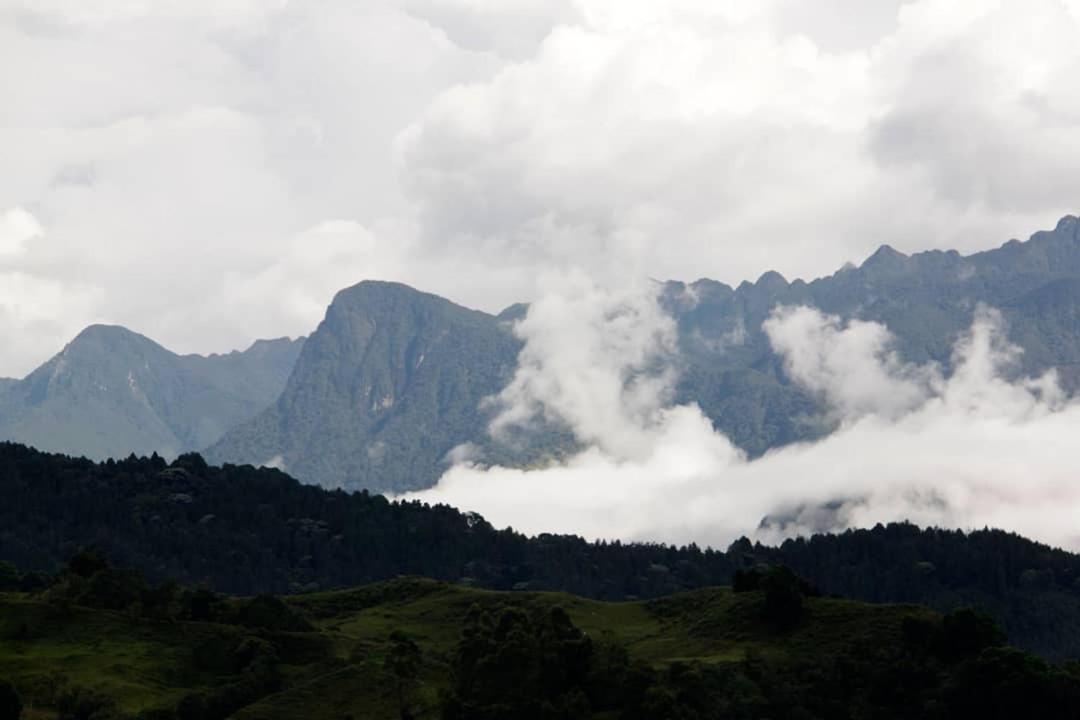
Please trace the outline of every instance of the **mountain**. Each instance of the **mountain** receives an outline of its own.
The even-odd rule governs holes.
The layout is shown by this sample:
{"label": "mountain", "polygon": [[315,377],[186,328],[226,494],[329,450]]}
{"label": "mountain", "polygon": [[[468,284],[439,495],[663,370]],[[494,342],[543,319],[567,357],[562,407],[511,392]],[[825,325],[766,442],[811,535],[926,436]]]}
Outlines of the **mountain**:
{"label": "mountain", "polygon": [[117,565],[141,571],[152,581],[204,582],[216,590],[244,595],[322,590],[415,574],[489,589],[563,591],[598,599],[620,601],[653,598],[734,581],[737,572],[765,564],[789,566],[823,591],[876,602],[920,603],[943,613],[974,604],[997,618],[1014,644],[1052,659],[1080,658],[1080,556],[1000,531],[947,531],[897,524],[791,541],[774,548],[739,540],[725,551],[654,544],[586,541],[575,536],[543,535],[534,538],[496,528],[476,514],[413,502],[394,502],[366,492],[348,493],[302,484],[275,469],[244,466],[209,467],[199,455],[185,454],[168,466],[161,458],[131,458],[105,464],[43,453],[18,445],[0,442],[0,558],[26,571],[57,571],[82,547],[96,547]]}
{"label": "mountain", "polygon": [[[201,447],[212,461],[275,465],[308,482],[330,487],[398,492],[432,486],[446,467],[447,453],[460,444],[476,445],[485,461],[517,465],[537,464],[576,447],[566,428],[550,427],[509,443],[494,443],[485,432],[491,413],[482,400],[498,393],[512,376],[521,343],[511,328],[529,309],[521,303],[493,316],[396,283],[364,282],[338,293],[309,341],[263,341],[244,352],[212,357],[177,356],[144,338],[119,328],[90,327],[54,359],[21,381],[0,381],[0,435],[49,449],[97,457],[156,451],[169,455]],[[1025,350],[1014,372],[1032,374],[1056,367],[1068,392],[1080,389],[1080,219],[1067,215],[1051,230],[970,256],[938,250],[907,255],[884,245],[857,267],[850,265],[823,279],[789,281],[774,271],[734,288],[712,280],[663,283],[661,298],[678,323],[681,365],[675,400],[697,403],[716,426],[753,458],[774,447],[827,435],[833,428],[819,398],[789,381],[761,326],[776,305],[809,305],[839,316],[881,322],[897,337],[896,352],[906,361],[950,366],[953,343],[969,326],[979,303],[999,308],[1007,322],[1010,339]]]}
{"label": "mountain", "polygon": [[776,305],[809,305],[840,317],[882,322],[896,337],[899,356],[912,363],[936,362],[949,368],[954,341],[970,327],[976,307],[981,303],[1000,309],[1006,321],[1010,340],[1025,349],[1016,373],[1035,374],[1057,367],[1067,392],[1080,388],[1080,220],[1068,215],[1052,231],[1035,233],[1027,242],[1011,241],[997,249],[966,256],[953,251],[929,251],[908,256],[884,245],[858,267],[848,266],[825,279],[789,282],[776,272],[765,273],[756,283],[745,282],[735,288],[710,280],[665,283],[663,301],[678,321],[683,368],[677,398],[681,402],[696,401],[717,426],[753,457],[781,444],[816,438],[832,429],[822,423],[818,400],[785,378],[781,360],[772,350],[761,325]]}
{"label": "mountain", "polygon": [[[818,398],[789,381],[761,326],[776,305],[806,304],[840,316],[882,322],[896,335],[899,356],[911,362],[950,364],[954,340],[969,327],[979,302],[998,308],[1007,320],[1010,339],[1025,349],[1017,372],[1034,374],[1056,366],[1068,391],[1080,387],[1080,220],[1068,215],[1052,231],[1035,233],[1028,242],[1011,241],[995,250],[964,256],[954,251],[929,251],[908,256],[884,245],[858,267],[848,266],[823,279],[790,282],[774,271],[734,288],[708,279],[663,284],[661,300],[677,321],[682,363],[676,401],[698,403],[716,426],[753,458],[776,446],[819,437],[832,430]],[[496,446],[486,435],[487,414],[477,406],[483,398],[497,393],[511,376],[520,343],[511,334],[512,323],[527,313],[527,305],[513,305],[496,317],[464,308],[395,283],[365,282],[340,293],[306,346],[278,403],[227,434],[206,453],[213,461],[280,464],[302,480],[326,486],[399,492],[433,485],[445,467],[445,454],[460,442],[482,447],[486,460],[524,465],[573,448],[573,439],[557,429],[529,438],[524,447]]]}
{"label": "mountain", "polygon": [[299,477],[322,486],[402,491],[430,486],[436,481],[448,452],[466,441],[483,442],[489,415],[481,406],[484,398],[498,392],[512,375],[520,345],[507,321],[395,283],[366,281],[340,292],[328,308],[325,318],[308,339],[280,398],[262,413],[230,431],[205,453],[210,460],[280,466]]}
{"label": "mountain", "polygon": [[29,443],[41,448],[100,459],[155,452],[172,457],[185,450],[201,448],[216,440],[225,430],[249,418],[274,401],[284,385],[302,345],[302,340],[281,339],[256,341],[247,351],[207,356],[175,354],[147,338],[121,327],[97,325],[86,328],[57,355],[21,380],[0,384],[0,438]]}

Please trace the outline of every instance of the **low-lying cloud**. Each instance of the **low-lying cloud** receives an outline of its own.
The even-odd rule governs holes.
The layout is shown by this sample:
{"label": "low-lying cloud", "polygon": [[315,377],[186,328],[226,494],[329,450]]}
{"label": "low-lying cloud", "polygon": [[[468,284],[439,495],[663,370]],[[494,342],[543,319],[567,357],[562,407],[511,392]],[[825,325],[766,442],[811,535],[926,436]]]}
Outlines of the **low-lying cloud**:
{"label": "low-lying cloud", "polygon": [[1008,343],[1000,314],[989,308],[978,309],[971,329],[956,341],[951,369],[906,363],[893,352],[890,332],[878,323],[840,320],[809,307],[777,307],[764,327],[790,378],[821,396],[838,429],[821,441],[784,447],[750,462],[695,406],[669,403],[675,376],[671,319],[658,310],[655,287],[612,294],[578,282],[546,295],[517,327],[526,345],[516,378],[497,400],[502,411],[492,428],[557,418],[571,428],[587,449],[540,469],[499,468],[462,460],[448,470],[435,488],[412,496],[478,511],[495,524],[531,533],[564,532],[590,537],[701,543],[723,546],[743,533],[764,540],[906,519],[920,524],[967,528],[1002,527],[1058,545],[1080,549],[1075,519],[1080,502],[1080,446],[1074,441],[1080,406],[1064,397],[1053,371],[1039,378],[1015,378],[1017,348]]}

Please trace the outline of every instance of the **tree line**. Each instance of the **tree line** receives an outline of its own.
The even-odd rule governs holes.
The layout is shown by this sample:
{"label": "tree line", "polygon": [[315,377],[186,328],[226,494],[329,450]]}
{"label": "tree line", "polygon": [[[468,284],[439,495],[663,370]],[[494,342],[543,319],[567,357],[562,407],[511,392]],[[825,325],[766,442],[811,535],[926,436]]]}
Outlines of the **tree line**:
{"label": "tree line", "polygon": [[18,577],[0,567],[0,588],[35,584],[34,571],[55,572],[82,548],[96,547],[117,566],[138,569],[153,583],[170,579],[233,594],[291,593],[355,585],[410,574],[500,590],[560,590],[601,600],[646,599],[707,586],[731,584],[736,572],[761,564],[786,565],[824,591],[863,600],[922,603],[944,612],[966,604],[983,607],[1001,622],[1013,643],[1053,659],[1080,658],[1080,557],[994,529],[967,533],[917,527],[903,523],[791,541],[772,548],[741,539],[724,549],[644,543],[590,542],[576,536],[554,535],[526,536],[509,528],[497,529],[480,516],[443,505],[394,501],[366,492],[351,493],[304,485],[276,469],[229,465],[212,468],[197,454],[183,455],[170,464],[156,456],[101,462],[43,453],[17,444],[0,442],[0,558],[24,570]]}

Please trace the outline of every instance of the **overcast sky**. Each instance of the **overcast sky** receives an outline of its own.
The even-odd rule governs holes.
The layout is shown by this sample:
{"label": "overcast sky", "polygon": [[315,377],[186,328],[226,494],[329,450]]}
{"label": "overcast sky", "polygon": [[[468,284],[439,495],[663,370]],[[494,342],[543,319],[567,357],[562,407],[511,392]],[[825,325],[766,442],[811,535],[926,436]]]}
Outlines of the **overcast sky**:
{"label": "overcast sky", "polygon": [[733,284],[775,268],[789,277],[823,275],[887,242],[904,251],[949,247],[969,252],[1027,236],[1080,209],[1080,0],[979,1],[803,0],[395,0],[0,0],[0,375],[22,376],[91,322],[121,323],[182,352],[226,351],[258,337],[307,334],[336,290],[364,279],[397,279],[488,311],[535,296],[538,279],[572,268],[594,277],[716,278]]}

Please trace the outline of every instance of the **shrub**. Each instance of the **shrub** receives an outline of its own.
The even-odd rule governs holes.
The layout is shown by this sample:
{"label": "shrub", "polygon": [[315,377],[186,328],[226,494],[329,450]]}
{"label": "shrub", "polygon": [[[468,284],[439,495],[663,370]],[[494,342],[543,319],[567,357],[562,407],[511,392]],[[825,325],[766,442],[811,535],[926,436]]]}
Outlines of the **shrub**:
{"label": "shrub", "polygon": [[22,702],[20,697],[14,686],[10,682],[0,679],[0,720],[19,720],[22,713]]}

